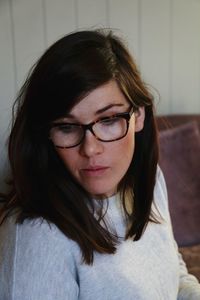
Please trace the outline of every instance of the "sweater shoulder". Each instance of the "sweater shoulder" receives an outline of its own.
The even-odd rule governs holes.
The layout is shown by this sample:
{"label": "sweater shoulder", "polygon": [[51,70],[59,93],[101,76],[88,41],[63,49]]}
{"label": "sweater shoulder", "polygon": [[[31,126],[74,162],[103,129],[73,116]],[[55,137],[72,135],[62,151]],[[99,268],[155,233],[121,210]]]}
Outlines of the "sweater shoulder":
{"label": "sweater shoulder", "polygon": [[155,187],[154,190],[154,195],[152,209],[155,214],[158,210],[162,218],[168,222],[170,221],[169,207],[168,200],[168,196],[166,184],[164,176],[162,171],[160,167],[158,166],[157,170]]}
{"label": "sweater shoulder", "polygon": [[[0,227],[0,259],[0,291],[0,299],[5,299],[4,296],[8,293],[11,300],[15,295],[20,295],[19,299],[27,299],[30,292],[34,290],[37,295],[35,299],[75,299],[74,295],[78,295],[78,286],[77,263],[75,254],[78,249],[76,243],[67,238],[54,224],[49,223],[45,220],[39,218],[32,220],[26,220],[21,224],[16,223],[16,216],[11,216]],[[23,288],[26,281],[26,289]],[[61,288],[55,289],[56,285]]]}
{"label": "sweater shoulder", "polygon": [[50,245],[59,244],[59,245],[69,249],[77,244],[71,240],[54,224],[44,219],[45,218],[26,219],[21,223],[16,222],[17,217],[14,215],[7,218],[0,227],[0,236],[5,242],[10,243],[9,236],[15,237],[14,241],[18,244],[23,245],[24,243],[33,247],[33,248],[38,247],[38,248],[42,245],[46,244],[48,249]]}
{"label": "sweater shoulder", "polygon": [[43,218],[27,219],[21,224],[16,222],[16,215],[13,215],[5,220],[5,221],[0,227],[0,238],[1,242],[0,249],[0,254],[4,257],[17,257],[18,260],[23,259],[24,254],[26,254],[28,259],[34,260],[37,257],[44,257],[45,259],[48,257],[54,257],[58,256],[59,259],[65,260],[70,267],[74,268],[75,262],[75,258],[76,254],[79,255],[79,249],[77,243],[71,240],[54,224],[49,222]]}

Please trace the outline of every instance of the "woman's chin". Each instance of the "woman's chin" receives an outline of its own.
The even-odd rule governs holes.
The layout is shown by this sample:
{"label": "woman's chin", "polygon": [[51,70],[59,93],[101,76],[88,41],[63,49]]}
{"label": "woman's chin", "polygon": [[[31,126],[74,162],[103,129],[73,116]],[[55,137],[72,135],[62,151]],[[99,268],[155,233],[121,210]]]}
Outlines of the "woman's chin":
{"label": "woman's chin", "polygon": [[102,190],[100,191],[99,189],[97,190],[92,189],[88,190],[87,188],[87,190],[92,197],[92,198],[99,199],[103,199],[108,198],[115,195],[116,193],[116,189],[112,190],[108,191],[110,190],[106,190],[102,192]]}

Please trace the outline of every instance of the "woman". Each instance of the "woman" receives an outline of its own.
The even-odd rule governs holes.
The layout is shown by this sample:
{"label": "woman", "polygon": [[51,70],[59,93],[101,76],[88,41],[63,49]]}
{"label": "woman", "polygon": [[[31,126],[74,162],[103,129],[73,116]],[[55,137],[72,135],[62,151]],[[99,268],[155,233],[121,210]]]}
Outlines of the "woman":
{"label": "woman", "polygon": [[15,300],[118,299],[159,299],[200,299],[200,285],[194,277],[188,274],[185,265],[177,251],[177,247],[172,235],[165,184],[161,170],[157,167],[158,159],[157,135],[154,117],[153,99],[141,79],[135,63],[121,41],[110,32],[94,31],[81,31],[65,36],[50,47],[38,62],[19,93],[13,126],[9,140],[9,156],[12,173],[12,187],[10,193],[5,197],[5,204],[1,211],[0,241],[0,299]]}

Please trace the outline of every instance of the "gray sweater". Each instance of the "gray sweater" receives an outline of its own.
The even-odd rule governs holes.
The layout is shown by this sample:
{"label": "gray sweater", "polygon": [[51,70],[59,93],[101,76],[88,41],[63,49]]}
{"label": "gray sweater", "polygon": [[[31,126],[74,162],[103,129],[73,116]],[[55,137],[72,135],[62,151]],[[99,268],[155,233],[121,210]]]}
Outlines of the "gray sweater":
{"label": "gray sweater", "polygon": [[[108,210],[106,214],[106,221],[111,230],[116,230],[120,238],[121,242],[117,248],[117,252],[113,255],[95,253],[93,266],[82,263],[80,250],[77,244],[68,238],[54,225],[49,226],[46,221],[41,222],[41,219],[30,221],[26,220],[22,225],[16,225],[12,216],[0,229],[0,300],[119,300],[171,300],[180,299],[195,300],[200,299],[200,285],[194,276],[189,275],[182,259],[177,250],[177,246],[173,238],[168,208],[166,188],[162,174],[159,169],[154,194],[154,201],[163,219],[162,224],[149,223],[140,241],[124,240],[125,224],[119,197],[115,196],[109,198]],[[153,204],[152,210],[156,209]]]}

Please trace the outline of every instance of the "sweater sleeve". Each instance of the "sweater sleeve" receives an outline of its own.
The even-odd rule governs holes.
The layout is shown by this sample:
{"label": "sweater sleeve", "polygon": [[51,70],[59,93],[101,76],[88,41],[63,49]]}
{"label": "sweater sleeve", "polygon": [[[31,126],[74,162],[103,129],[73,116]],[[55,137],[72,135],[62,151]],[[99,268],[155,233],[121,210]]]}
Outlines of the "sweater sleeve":
{"label": "sweater sleeve", "polygon": [[76,275],[76,270],[73,256],[70,251],[70,242],[54,225],[50,226],[46,221],[41,222],[38,218],[37,221],[25,221],[22,225],[16,224],[8,220],[0,228],[0,238],[1,242],[0,249],[0,278],[0,299],[9,300],[58,300],[77,300],[79,291]]}
{"label": "sweater sleeve", "polygon": [[200,298],[200,285],[198,281],[194,275],[189,274],[184,261],[183,262],[182,255],[178,252],[178,248],[176,242],[175,243],[175,247],[176,247],[179,259],[180,273],[179,287],[178,300],[199,300]]}
{"label": "sweater sleeve", "polygon": [[199,300],[200,298],[200,285],[198,281],[195,276],[189,274],[185,263],[183,260],[182,255],[179,253],[177,244],[174,238],[169,210],[168,203],[168,198],[165,180],[162,172],[159,167],[158,170],[158,184],[162,192],[162,193],[164,200],[165,212],[165,216],[167,219],[170,229],[175,249],[176,249],[177,254],[179,262],[179,283],[178,300]]}

